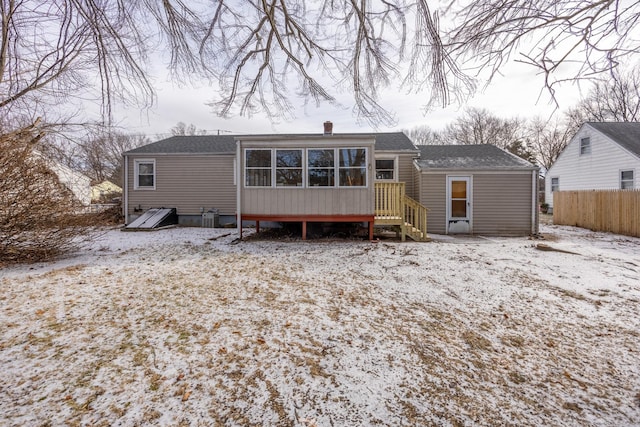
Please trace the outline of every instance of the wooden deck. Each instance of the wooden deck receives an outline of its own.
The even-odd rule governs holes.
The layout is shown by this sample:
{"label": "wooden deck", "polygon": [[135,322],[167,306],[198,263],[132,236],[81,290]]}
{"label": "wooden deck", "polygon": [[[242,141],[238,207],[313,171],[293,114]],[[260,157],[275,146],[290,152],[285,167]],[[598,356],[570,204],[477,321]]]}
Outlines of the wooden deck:
{"label": "wooden deck", "polygon": [[379,225],[398,226],[400,231],[403,242],[408,237],[416,241],[429,241],[430,239],[427,234],[427,208],[405,194],[405,182],[375,182],[375,216],[374,225]]}

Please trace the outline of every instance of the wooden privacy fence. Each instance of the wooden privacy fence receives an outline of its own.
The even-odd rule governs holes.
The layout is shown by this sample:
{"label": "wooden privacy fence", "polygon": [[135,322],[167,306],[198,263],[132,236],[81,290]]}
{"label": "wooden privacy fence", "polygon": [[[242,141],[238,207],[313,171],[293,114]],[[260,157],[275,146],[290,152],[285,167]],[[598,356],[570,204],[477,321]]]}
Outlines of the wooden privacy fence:
{"label": "wooden privacy fence", "polygon": [[577,226],[597,231],[603,231],[632,236],[640,237],[640,190],[582,190],[580,191],[557,191],[553,193],[553,218],[554,224]]}

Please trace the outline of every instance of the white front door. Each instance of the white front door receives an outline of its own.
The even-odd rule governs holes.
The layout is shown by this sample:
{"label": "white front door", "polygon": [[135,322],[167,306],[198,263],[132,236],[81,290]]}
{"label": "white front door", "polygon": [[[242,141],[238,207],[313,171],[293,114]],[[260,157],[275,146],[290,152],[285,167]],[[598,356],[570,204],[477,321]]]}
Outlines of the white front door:
{"label": "white front door", "polygon": [[447,233],[472,233],[472,228],[471,213],[472,209],[471,200],[472,202],[471,191],[471,177],[467,176],[447,176]]}

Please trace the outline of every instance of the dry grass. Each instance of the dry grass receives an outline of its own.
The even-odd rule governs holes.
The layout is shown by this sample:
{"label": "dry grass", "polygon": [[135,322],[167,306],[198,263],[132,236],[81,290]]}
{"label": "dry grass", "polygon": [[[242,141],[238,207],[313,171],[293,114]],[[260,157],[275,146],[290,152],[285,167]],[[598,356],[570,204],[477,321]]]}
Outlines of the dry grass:
{"label": "dry grass", "polygon": [[632,425],[640,415],[636,355],[640,350],[636,332],[638,303],[628,300],[640,292],[637,286],[626,295],[609,292],[584,296],[522,268],[520,257],[528,256],[547,266],[558,255],[536,252],[525,242],[512,244],[505,252],[515,259],[487,263],[491,248],[478,246],[345,243],[285,243],[253,242],[232,246],[223,243],[160,246],[104,255],[104,259],[117,258],[116,264],[87,263],[1,279],[2,311],[0,358],[6,374],[0,380],[4,425],[41,424],[50,419],[53,425],[473,425]]}

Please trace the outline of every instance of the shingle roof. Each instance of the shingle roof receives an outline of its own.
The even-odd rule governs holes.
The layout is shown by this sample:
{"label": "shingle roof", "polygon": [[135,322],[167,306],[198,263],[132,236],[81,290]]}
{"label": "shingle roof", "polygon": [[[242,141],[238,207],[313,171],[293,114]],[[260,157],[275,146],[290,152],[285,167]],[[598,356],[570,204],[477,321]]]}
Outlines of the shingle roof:
{"label": "shingle roof", "polygon": [[640,122],[588,122],[587,124],[604,134],[629,151],[640,157]]}
{"label": "shingle roof", "polygon": [[534,170],[537,167],[530,163],[493,145],[485,144],[479,144],[477,145],[423,145],[418,147],[421,153],[421,157],[417,162],[420,169],[483,169],[487,170],[526,169]]}
{"label": "shingle roof", "polygon": [[376,140],[376,151],[418,151],[410,140],[403,132],[392,132],[394,133],[354,134],[335,134],[326,137],[321,134],[251,135],[207,135],[185,136],[175,136],[136,148],[124,154],[176,154],[235,153],[236,147],[236,138],[251,136],[292,138],[299,137],[303,138],[318,137],[329,138],[373,136]]}
{"label": "shingle roof", "polygon": [[235,153],[236,147],[235,137],[228,135],[197,135],[195,136],[175,136],[152,143],[131,150],[123,154],[178,154],[191,153],[195,154],[214,153]]}

